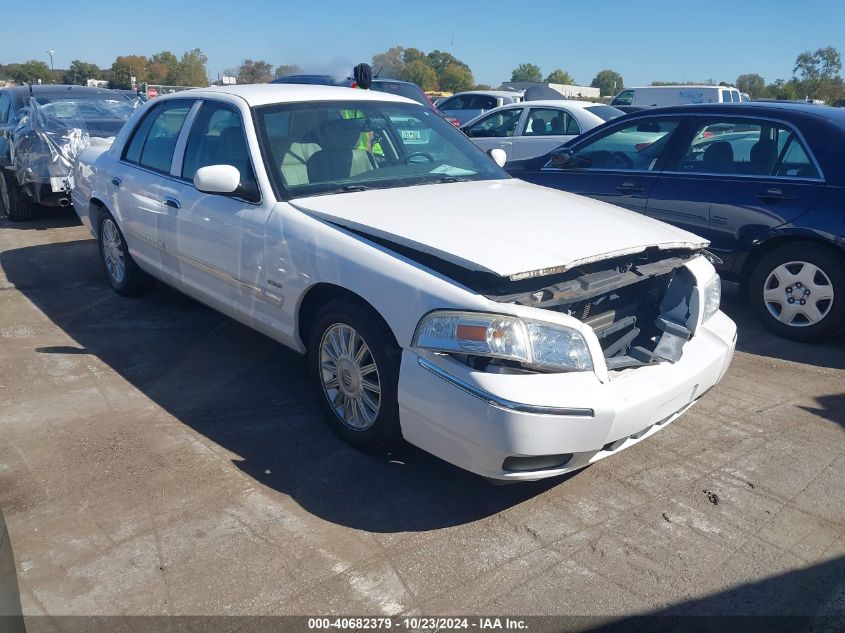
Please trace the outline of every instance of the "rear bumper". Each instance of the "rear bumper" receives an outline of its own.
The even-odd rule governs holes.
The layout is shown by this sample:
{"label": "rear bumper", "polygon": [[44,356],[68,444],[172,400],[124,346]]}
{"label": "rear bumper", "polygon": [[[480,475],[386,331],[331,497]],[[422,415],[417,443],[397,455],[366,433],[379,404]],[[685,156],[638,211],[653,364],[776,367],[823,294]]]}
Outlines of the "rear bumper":
{"label": "rear bumper", "polygon": [[[604,384],[591,372],[560,374],[511,375],[477,372],[448,357],[404,349],[399,384],[399,401],[402,432],[407,441],[447,461],[476,474],[503,480],[534,480],[574,471],[638,443],[668,425],[722,378],[732,358],[736,341],[736,325],[720,311],[698,330],[695,337],[686,344],[680,362],[642,367],[615,374]],[[556,467],[514,471],[503,468],[505,459],[569,454],[573,456]]]}

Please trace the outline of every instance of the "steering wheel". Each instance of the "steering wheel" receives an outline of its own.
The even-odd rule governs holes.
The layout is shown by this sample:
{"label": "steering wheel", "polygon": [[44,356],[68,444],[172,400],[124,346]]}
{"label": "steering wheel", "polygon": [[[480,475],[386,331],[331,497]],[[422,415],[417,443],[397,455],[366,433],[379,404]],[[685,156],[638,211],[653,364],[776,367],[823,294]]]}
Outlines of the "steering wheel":
{"label": "steering wheel", "polygon": [[622,152],[617,151],[611,153],[608,160],[611,168],[628,169],[633,168],[633,160],[629,156]]}
{"label": "steering wheel", "polygon": [[[424,158],[429,162],[433,163],[435,160],[431,154],[427,152],[419,151],[415,151],[417,152],[412,152],[405,155],[402,160],[403,163],[409,163],[413,157],[420,156]],[[420,162],[419,160],[415,162]]]}

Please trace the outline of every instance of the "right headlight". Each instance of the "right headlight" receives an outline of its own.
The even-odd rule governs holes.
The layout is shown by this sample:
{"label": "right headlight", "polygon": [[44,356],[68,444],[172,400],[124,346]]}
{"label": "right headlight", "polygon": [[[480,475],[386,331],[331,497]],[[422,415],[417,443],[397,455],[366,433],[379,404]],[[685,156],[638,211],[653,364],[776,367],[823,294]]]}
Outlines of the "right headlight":
{"label": "right headlight", "polygon": [[527,367],[544,371],[577,371],[590,370],[594,367],[586,342],[580,332],[567,327],[549,323],[501,315],[452,311],[436,311],[425,316],[418,325],[413,346],[436,351],[457,353],[516,361]]}
{"label": "right headlight", "polygon": [[707,321],[711,317],[719,310],[721,297],[721,282],[719,274],[715,274],[713,278],[707,283],[704,289],[704,302],[703,321]]}

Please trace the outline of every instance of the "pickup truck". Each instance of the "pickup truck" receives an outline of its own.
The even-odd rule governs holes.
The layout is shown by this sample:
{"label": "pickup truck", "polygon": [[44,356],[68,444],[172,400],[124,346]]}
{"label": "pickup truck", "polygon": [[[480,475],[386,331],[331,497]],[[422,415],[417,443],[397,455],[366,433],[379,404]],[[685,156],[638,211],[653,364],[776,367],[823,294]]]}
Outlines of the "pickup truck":
{"label": "pickup truck", "polygon": [[737,327],[719,308],[720,283],[701,237],[602,202],[529,184],[506,175],[500,153],[485,154],[458,130],[424,106],[398,96],[348,88],[299,85],[247,85],[184,92],[151,100],[127,122],[110,149],[88,148],[80,154],[74,172],[73,206],[97,240],[107,281],[119,295],[146,293],[158,279],[303,354],[328,423],[345,441],[362,450],[381,451],[401,438],[470,472],[501,481],[535,480],[576,470],[633,445],[666,427],[723,377],[734,352]]}

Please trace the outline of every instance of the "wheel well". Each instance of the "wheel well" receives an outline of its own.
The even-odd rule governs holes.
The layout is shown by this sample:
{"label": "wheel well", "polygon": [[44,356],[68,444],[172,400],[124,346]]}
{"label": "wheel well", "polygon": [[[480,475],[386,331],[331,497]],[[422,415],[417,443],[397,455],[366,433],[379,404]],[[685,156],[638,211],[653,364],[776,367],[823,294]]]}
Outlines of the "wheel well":
{"label": "wheel well", "polygon": [[[307,347],[308,345],[315,316],[320,309],[329,302],[336,299],[343,298],[359,303],[368,307],[384,320],[375,308],[361,296],[345,288],[329,283],[317,283],[307,291],[300,304],[298,312],[298,331],[301,342]],[[392,331],[388,324],[388,330]]]}
{"label": "wheel well", "polygon": [[843,258],[843,253],[824,240],[808,236],[800,236],[792,235],[773,238],[760,245],[750,253],[743,264],[741,278],[741,282],[747,282],[757,263],[764,257],[775,249],[788,244],[801,242],[813,244],[829,250],[838,254],[840,258]]}
{"label": "wheel well", "polygon": [[89,203],[89,218],[91,223],[92,231],[96,233],[98,229],[99,217],[101,211],[107,208],[103,202],[96,198],[92,198]]}

